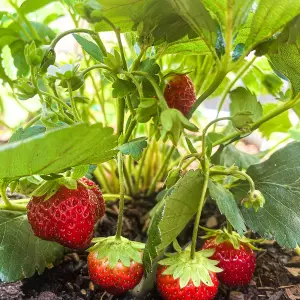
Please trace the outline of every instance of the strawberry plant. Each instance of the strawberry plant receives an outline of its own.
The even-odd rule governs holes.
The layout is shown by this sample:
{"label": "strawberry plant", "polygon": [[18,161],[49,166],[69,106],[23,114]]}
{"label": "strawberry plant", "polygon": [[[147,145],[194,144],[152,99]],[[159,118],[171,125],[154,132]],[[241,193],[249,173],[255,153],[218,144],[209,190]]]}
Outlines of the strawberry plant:
{"label": "strawberry plant", "polygon": [[[300,2],[296,0],[217,0],[97,0],[25,1],[7,0],[7,10],[0,11],[0,76],[1,80],[0,124],[9,137],[0,148],[0,233],[2,237],[0,257],[0,279],[4,282],[12,282],[42,273],[50,265],[59,263],[68,249],[86,250],[90,279],[105,292],[119,296],[139,286],[142,294],[155,271],[157,287],[162,299],[215,299],[220,282],[230,287],[247,286],[251,281],[255,268],[255,243],[273,239],[283,248],[298,249],[300,219],[298,182],[300,171],[298,156],[300,149],[299,119],[300,115],[300,55]],[[130,240],[123,229],[126,200],[135,206],[142,200],[151,205],[139,241]],[[95,237],[95,226],[99,226],[110,200],[119,200],[115,234]],[[205,204],[213,204],[224,217],[224,224],[217,229],[204,229],[205,235],[201,239],[199,231]],[[251,154],[238,150],[239,142],[256,133],[274,144]],[[27,119],[19,122],[8,108],[10,100],[27,112]],[[53,21],[62,16],[72,19],[72,29],[54,28]],[[68,37],[77,47],[63,56],[59,48]],[[213,118],[206,108],[214,99]],[[114,37],[115,43],[107,39],[107,31]],[[30,111],[27,106],[35,102],[36,108]],[[21,199],[13,199],[14,192],[21,194]],[[223,109],[229,102],[229,112]]]}

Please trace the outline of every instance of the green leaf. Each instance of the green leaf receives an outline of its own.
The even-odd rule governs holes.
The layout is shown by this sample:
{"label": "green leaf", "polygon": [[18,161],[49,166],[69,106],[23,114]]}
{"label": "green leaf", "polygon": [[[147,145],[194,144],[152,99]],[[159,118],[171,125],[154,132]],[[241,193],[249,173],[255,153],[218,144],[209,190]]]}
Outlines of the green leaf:
{"label": "green leaf", "polygon": [[167,246],[173,242],[173,241],[185,227],[197,211],[199,200],[199,196],[201,192],[203,181],[203,177],[200,170],[190,170],[168,191],[161,202],[159,202],[158,207],[150,225],[148,239],[145,248],[143,260],[147,272],[151,272],[152,261],[157,257],[160,252],[164,250]]}
{"label": "green leaf", "polygon": [[141,137],[132,140],[129,142],[122,145],[118,147],[118,150],[124,154],[127,155],[131,155],[137,162],[142,156],[143,151],[147,146],[147,140],[146,142],[147,137]]}
{"label": "green leaf", "polygon": [[19,39],[19,33],[17,31],[7,28],[0,28],[0,34],[1,38],[0,43],[0,48],[1,48],[6,45],[8,45]]}
{"label": "green leaf", "polygon": [[230,92],[230,97],[231,101],[230,106],[230,113],[232,116],[236,114],[241,112],[248,111],[252,113],[251,119],[252,118],[254,122],[255,121],[256,121],[262,117],[263,109],[262,110],[262,105],[257,100],[256,96],[253,94],[248,90],[242,87],[239,87],[234,90]]}
{"label": "green leaf", "polygon": [[[214,14],[222,28],[224,33],[227,30],[231,30],[234,34],[240,27],[240,26],[244,24],[247,18],[254,1],[254,0],[235,1],[231,0],[202,0],[203,3],[208,10]],[[230,28],[228,28],[228,24],[232,24]]]}
{"label": "green leaf", "polygon": [[268,56],[270,60],[272,67],[281,74],[288,78],[291,83],[292,87],[292,92],[293,96],[297,95],[300,91],[300,70],[299,72],[300,64],[299,52],[300,50],[300,16],[291,22],[272,44],[268,52]]}
{"label": "green leaf", "polygon": [[92,57],[96,60],[100,62],[103,62],[103,54],[101,50],[94,42],[90,41],[83,37],[77,34],[73,34],[73,36],[78,43],[82,46],[83,50],[84,50]]}
{"label": "green leaf", "polygon": [[20,8],[20,12],[24,14],[29,14],[27,13],[33,12],[43,7],[52,2],[56,1],[58,0],[38,0],[40,1],[32,0],[26,0],[21,4]]}
{"label": "green leaf", "polygon": [[258,157],[254,155],[249,154],[239,150],[234,146],[233,145],[229,145],[219,150],[218,149],[219,155],[219,160],[218,162],[214,161],[214,163],[220,164],[227,167],[232,167],[230,166],[235,165],[237,166],[241,169],[247,169],[250,165],[258,163],[260,161]]}
{"label": "green leaf", "polygon": [[[273,132],[288,132],[288,131],[292,126],[291,121],[290,123],[289,114],[287,110],[279,115],[262,124],[259,128],[259,130],[262,134],[264,137],[269,138]],[[278,105],[281,105],[281,103],[267,103],[263,105],[263,109],[264,115],[270,112],[275,109]]]}
{"label": "green leaf", "polygon": [[165,205],[164,209],[164,213],[161,221],[158,226],[161,236],[162,241],[158,247],[158,249],[162,250],[170,244],[179,234],[197,211],[199,201],[199,197],[202,188],[203,178],[199,170],[191,170],[174,185],[172,192],[164,198]]}
{"label": "green leaf", "polygon": [[[262,193],[265,199],[264,207],[260,208],[256,213],[253,209],[242,208],[242,212],[247,225],[253,230],[268,239],[275,239],[282,247],[295,248],[300,242],[299,227],[300,229],[300,213],[299,198],[300,188],[298,182],[299,178],[300,162],[299,158],[300,148],[300,143],[292,143],[277,151],[266,161],[260,164],[250,166],[246,173],[254,180],[256,189]],[[239,201],[245,197],[249,189],[245,181],[241,181],[239,185],[233,191]]]}
{"label": "green leaf", "polygon": [[128,95],[129,94],[133,93],[136,91],[136,87],[131,81],[120,79],[119,78],[113,83],[112,88],[113,86],[112,96],[115,98],[122,98]]}
{"label": "green leaf", "polygon": [[17,74],[19,77],[26,76],[29,72],[29,66],[28,66],[25,58],[24,51],[25,44],[23,41],[19,40],[16,41],[9,45],[11,52],[11,54],[13,58],[14,64],[18,71],[17,70]]}
{"label": "green leaf", "polygon": [[17,129],[17,131],[10,137],[9,142],[10,143],[22,140],[45,132],[46,131],[46,127],[38,125],[37,126],[33,126],[29,128],[24,129],[22,128]]}
{"label": "green leaf", "polygon": [[296,0],[282,0],[278,1],[268,0],[261,0],[258,5],[254,14],[249,37],[246,42],[246,47],[253,46],[265,40],[270,37],[277,32],[295,17],[300,14],[300,1]]}
{"label": "green leaf", "polygon": [[0,280],[6,282],[12,282],[33,276],[36,271],[40,274],[44,271],[47,265],[62,257],[64,252],[64,247],[56,243],[42,240],[36,237],[33,233],[25,214],[19,212],[3,211],[0,211],[0,230],[1,240],[0,265]]}
{"label": "green leaf", "polygon": [[192,55],[206,55],[210,53],[210,51],[206,44],[203,40],[199,38],[193,39],[189,39],[187,35],[185,37],[177,41],[171,43],[167,43],[163,44],[159,47],[158,46],[158,51],[162,54],[173,54]]}
{"label": "green leaf", "polygon": [[201,1],[195,0],[168,0],[172,5],[176,11],[191,27],[206,44],[212,52],[214,48],[216,43],[217,35],[217,24],[212,18],[210,14],[205,7]]}
{"label": "green leaf", "polygon": [[62,128],[48,132],[44,135],[41,134],[24,140],[8,144],[0,147],[0,178],[17,178],[37,174],[43,174],[56,173],[70,167],[86,164],[97,164],[112,159],[118,150],[113,150],[117,144],[117,137],[113,135],[113,129],[108,127],[104,127],[100,124],[89,125],[85,124],[80,124],[70,127]]}
{"label": "green leaf", "polygon": [[243,218],[232,193],[225,188],[220,184],[219,183],[215,183],[210,180],[208,186],[211,197],[215,200],[219,209],[222,214],[224,214],[230,223],[235,229],[239,234],[243,234],[244,231],[246,231],[246,227]]}

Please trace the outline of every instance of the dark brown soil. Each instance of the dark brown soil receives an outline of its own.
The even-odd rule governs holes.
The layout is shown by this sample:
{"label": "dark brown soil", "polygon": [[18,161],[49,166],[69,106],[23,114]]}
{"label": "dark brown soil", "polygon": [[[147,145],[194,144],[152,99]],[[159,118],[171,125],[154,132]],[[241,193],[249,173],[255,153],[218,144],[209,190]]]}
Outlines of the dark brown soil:
{"label": "dark brown soil", "polygon": [[[108,294],[104,293],[89,280],[86,260],[88,255],[84,252],[69,252],[64,256],[64,261],[51,269],[46,270],[41,276],[35,275],[34,277],[10,284],[0,284],[0,300],[17,300],[21,299],[40,300],[98,300],[102,299],[119,300],[143,299],[148,300],[157,299],[161,299],[156,290],[150,287],[150,291],[133,295],[129,293],[121,297],[114,297]],[[269,243],[260,246],[264,250],[257,253],[257,266],[254,278],[248,288],[236,290],[229,290],[224,286],[220,286],[219,293],[216,299],[231,299],[235,300],[266,299],[276,300],[283,299],[300,299],[300,257],[296,256],[293,251],[280,249],[276,243]],[[127,237],[139,241],[144,241],[146,237],[145,233],[148,222],[147,213],[153,205],[152,201],[146,200],[127,203],[126,209],[123,234]],[[111,202],[108,206],[106,216],[97,224],[96,236],[104,236],[113,235],[115,231],[117,216],[117,205]],[[202,226],[218,227],[222,226],[224,219],[217,211],[213,204],[208,204],[203,214]],[[183,245],[188,242],[191,230],[191,226],[188,227],[178,240]],[[199,247],[201,242],[199,238]]]}

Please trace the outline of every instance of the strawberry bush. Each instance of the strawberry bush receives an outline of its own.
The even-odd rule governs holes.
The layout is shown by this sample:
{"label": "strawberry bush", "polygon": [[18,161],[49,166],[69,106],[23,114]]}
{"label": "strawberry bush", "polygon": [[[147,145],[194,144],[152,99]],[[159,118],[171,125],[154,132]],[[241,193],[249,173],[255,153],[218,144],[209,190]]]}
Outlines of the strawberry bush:
{"label": "strawberry bush", "polygon": [[[58,263],[69,248],[89,251],[88,266],[91,280],[111,295],[121,295],[137,286],[143,278],[150,278],[156,271],[156,283],[162,299],[214,299],[220,281],[229,287],[248,286],[255,268],[255,244],[265,240],[275,240],[281,247],[298,250],[300,218],[299,202],[300,150],[300,134],[298,122],[300,117],[300,47],[300,2],[296,0],[217,0],[80,0],[39,0],[8,0],[7,9],[0,11],[0,71],[2,98],[0,102],[1,124],[10,134],[9,141],[0,147],[0,234],[1,238],[0,279],[4,282],[11,282],[41,274],[49,265]],[[140,198],[154,203],[148,214],[147,238],[143,242],[130,240],[122,234],[123,216],[127,200],[134,204]],[[105,213],[105,202],[118,199],[119,208],[116,234],[108,237],[94,237],[94,227]],[[208,203],[215,203],[227,224],[215,230],[206,229],[204,248],[199,247],[199,228],[203,207]],[[16,100],[19,106],[35,101],[38,105],[25,121],[13,127],[6,122],[5,97]],[[238,149],[237,143],[257,131],[267,140],[274,136],[281,137],[275,146],[269,147],[253,155]],[[61,16],[72,18],[72,29],[55,31],[52,25]],[[57,48],[66,39],[72,40],[78,52],[64,56]],[[213,99],[218,99],[213,118],[206,118],[204,106]],[[191,236],[184,236],[188,244],[179,243],[178,237],[192,221],[193,229]],[[22,195],[21,199],[9,199],[14,191]],[[229,114],[224,114],[224,105],[229,101]],[[261,96],[272,100],[263,104]],[[114,38],[113,42],[107,39],[107,32]],[[13,112],[7,117],[14,119]],[[58,5],[54,12],[52,4]]]}

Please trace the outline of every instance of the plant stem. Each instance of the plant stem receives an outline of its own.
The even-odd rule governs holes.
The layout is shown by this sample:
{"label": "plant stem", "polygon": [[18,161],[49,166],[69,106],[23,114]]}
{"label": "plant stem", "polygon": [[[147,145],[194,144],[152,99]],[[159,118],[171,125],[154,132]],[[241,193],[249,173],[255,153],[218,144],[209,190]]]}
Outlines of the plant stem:
{"label": "plant stem", "polygon": [[68,85],[68,89],[70,100],[73,113],[74,116],[77,121],[80,121],[80,117],[78,112],[76,106],[73,96],[72,86],[70,81],[68,79],[67,83]]}
{"label": "plant stem", "polygon": [[209,170],[210,177],[211,176],[220,175],[231,175],[233,176],[238,175],[244,177],[248,182],[250,186],[250,192],[254,192],[255,190],[255,185],[251,177],[246,173],[242,171],[234,170],[214,170],[213,168]]}
{"label": "plant stem", "polygon": [[[250,130],[251,132],[258,128],[264,123],[284,112],[291,108],[300,103],[299,98],[295,98],[288,101],[278,107],[264,116],[259,120],[255,122],[250,126]],[[222,144],[231,140],[236,140],[236,138],[241,138],[242,133],[240,132],[236,132],[222,138],[214,143],[213,142],[213,147]]]}
{"label": "plant stem", "polygon": [[124,124],[125,108],[125,99],[123,98],[118,98],[117,101],[117,131],[118,135],[121,135],[123,132],[124,128]]}
{"label": "plant stem", "polygon": [[[102,195],[105,200],[105,201],[110,200],[115,200],[119,198],[120,198],[120,194],[102,194]],[[130,200],[130,201],[134,199],[130,196],[126,195],[124,195],[124,199],[126,200]]]}
{"label": "plant stem", "polygon": [[6,192],[7,184],[2,183],[0,187],[0,195],[4,203],[3,205],[1,202],[0,207],[0,209],[15,211],[26,211],[26,205],[20,204],[13,204],[8,198],[6,194]]}
{"label": "plant stem", "polygon": [[[225,101],[227,95],[239,78],[244,74],[253,63],[256,59],[257,58],[256,56],[245,65],[240,69],[236,75],[235,79],[230,82],[224,91],[221,98],[219,105],[218,106],[216,119],[217,118],[219,117],[220,110],[221,111]],[[215,132],[216,125],[215,123],[214,130]]]}
{"label": "plant stem", "polygon": [[96,64],[87,68],[82,71],[82,75],[84,76],[89,72],[95,69],[104,69],[108,71],[112,72],[112,69],[104,65],[100,64]]}
{"label": "plant stem", "polygon": [[136,178],[135,189],[135,193],[138,193],[139,189],[139,183],[140,185],[142,171],[145,166],[144,165],[145,160],[148,152],[149,146],[148,144],[148,146],[144,151],[143,155],[140,161],[139,160],[138,170]]}
{"label": "plant stem", "polygon": [[220,121],[225,120],[231,120],[231,117],[221,117],[223,118],[219,118],[214,120],[209,123],[208,124],[203,130],[202,135],[202,155],[205,155],[206,141],[206,134],[210,126]]}
{"label": "plant stem", "polygon": [[193,260],[195,256],[197,239],[199,226],[202,210],[205,202],[205,198],[208,185],[209,177],[209,173],[207,169],[204,173],[204,179],[199,203],[193,230],[192,239],[191,250],[191,254],[190,256],[192,260]]}
{"label": "plant stem", "polygon": [[119,184],[120,182],[120,193],[119,212],[117,226],[116,239],[120,239],[121,238],[122,226],[123,217],[124,209],[124,203],[125,189],[124,180],[123,163],[123,159],[122,154],[120,151],[117,158],[118,160]]}
{"label": "plant stem", "polygon": [[165,159],[163,163],[157,172],[148,190],[147,195],[148,196],[150,196],[155,189],[156,185],[164,171],[167,166],[172,155],[175,149],[175,147],[176,146],[172,145],[166,155]]}
{"label": "plant stem", "polygon": [[53,95],[51,95],[51,94],[40,90],[41,95],[45,95],[44,96],[53,98],[54,100],[60,104],[67,110],[71,112],[72,112],[72,109],[64,102],[59,98]]}
{"label": "plant stem", "polygon": [[178,167],[181,168],[182,168],[182,166],[185,160],[194,157],[192,158],[199,159],[200,159],[200,154],[198,153],[190,153],[192,154],[185,155],[180,161]]}
{"label": "plant stem", "polygon": [[28,122],[24,127],[24,129],[28,129],[29,128],[39,120],[41,116],[41,114],[39,114],[37,115]]}
{"label": "plant stem", "polygon": [[134,119],[132,119],[126,132],[123,140],[123,143],[127,143],[128,142],[133,131],[137,123],[138,122]]}

